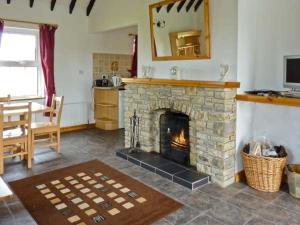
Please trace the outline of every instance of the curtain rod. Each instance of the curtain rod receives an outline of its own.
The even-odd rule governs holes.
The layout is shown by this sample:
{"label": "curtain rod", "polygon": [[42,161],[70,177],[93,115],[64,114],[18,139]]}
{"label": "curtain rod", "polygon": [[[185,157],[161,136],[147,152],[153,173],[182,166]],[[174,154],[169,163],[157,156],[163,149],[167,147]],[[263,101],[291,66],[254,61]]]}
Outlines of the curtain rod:
{"label": "curtain rod", "polygon": [[57,26],[59,25],[55,24],[42,23],[27,21],[20,20],[8,19],[4,18],[0,18],[0,22],[2,19],[2,21],[13,22],[24,23],[38,25],[48,25],[56,27],[59,27]]}

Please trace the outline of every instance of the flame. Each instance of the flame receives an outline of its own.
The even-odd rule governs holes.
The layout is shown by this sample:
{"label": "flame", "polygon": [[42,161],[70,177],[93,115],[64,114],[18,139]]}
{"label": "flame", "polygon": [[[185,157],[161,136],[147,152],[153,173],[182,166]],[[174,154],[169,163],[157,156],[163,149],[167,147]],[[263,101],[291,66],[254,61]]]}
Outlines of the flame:
{"label": "flame", "polygon": [[174,138],[174,142],[175,142],[182,145],[187,145],[187,141],[184,134],[184,130],[182,129],[179,135]]}

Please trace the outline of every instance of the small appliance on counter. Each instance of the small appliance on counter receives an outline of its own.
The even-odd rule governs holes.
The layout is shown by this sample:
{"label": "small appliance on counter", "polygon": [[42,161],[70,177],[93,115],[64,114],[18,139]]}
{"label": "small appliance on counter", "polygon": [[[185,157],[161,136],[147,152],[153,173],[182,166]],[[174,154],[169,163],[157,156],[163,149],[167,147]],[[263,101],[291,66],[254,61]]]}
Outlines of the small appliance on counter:
{"label": "small appliance on counter", "polygon": [[103,74],[102,79],[97,79],[95,82],[95,86],[98,87],[108,87],[112,86],[111,84],[105,75],[104,76]]}
{"label": "small appliance on counter", "polygon": [[118,87],[121,86],[122,81],[121,77],[114,75],[112,78],[112,82],[114,87]]}

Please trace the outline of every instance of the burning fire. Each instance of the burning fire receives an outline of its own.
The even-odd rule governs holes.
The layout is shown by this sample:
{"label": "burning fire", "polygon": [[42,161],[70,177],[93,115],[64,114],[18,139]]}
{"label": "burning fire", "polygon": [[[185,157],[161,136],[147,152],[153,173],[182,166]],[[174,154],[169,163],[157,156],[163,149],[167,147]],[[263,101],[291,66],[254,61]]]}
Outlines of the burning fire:
{"label": "burning fire", "polygon": [[173,138],[174,142],[180,145],[186,145],[188,144],[186,139],[185,136],[183,128],[180,133],[180,134],[175,137],[174,136],[174,140]]}

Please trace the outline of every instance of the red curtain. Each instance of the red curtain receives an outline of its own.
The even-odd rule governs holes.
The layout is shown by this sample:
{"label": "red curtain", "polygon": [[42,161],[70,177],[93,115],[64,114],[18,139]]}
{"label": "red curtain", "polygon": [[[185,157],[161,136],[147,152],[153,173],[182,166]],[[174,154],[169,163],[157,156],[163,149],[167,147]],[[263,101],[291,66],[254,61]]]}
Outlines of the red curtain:
{"label": "red curtain", "polygon": [[1,40],[4,27],[4,21],[0,20],[0,46],[1,44]]}
{"label": "red curtain", "polygon": [[46,106],[51,106],[52,99],[52,95],[56,93],[55,89],[54,70],[54,58],[55,36],[55,32],[57,28],[57,27],[52,26],[48,25],[41,25],[39,29],[40,43],[40,50],[42,67],[44,75],[45,85]]}
{"label": "red curtain", "polygon": [[128,71],[131,73],[131,77],[137,77],[138,63],[138,37],[136,34],[134,37],[133,54],[133,58],[131,70]]}

